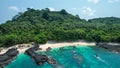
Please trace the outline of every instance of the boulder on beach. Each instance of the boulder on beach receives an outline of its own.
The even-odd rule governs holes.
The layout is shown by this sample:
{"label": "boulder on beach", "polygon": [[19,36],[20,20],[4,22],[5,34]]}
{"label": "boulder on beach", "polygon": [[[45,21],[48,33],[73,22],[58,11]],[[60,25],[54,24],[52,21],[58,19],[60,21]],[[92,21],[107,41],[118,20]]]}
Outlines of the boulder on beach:
{"label": "boulder on beach", "polygon": [[45,50],[48,51],[49,51],[53,48],[49,47]]}

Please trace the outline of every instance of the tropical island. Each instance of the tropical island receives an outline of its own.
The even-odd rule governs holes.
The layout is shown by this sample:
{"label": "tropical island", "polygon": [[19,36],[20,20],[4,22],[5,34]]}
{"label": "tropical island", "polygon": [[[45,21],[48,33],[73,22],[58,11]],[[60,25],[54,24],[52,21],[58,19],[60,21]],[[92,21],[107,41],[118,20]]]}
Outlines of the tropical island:
{"label": "tropical island", "polygon": [[[81,45],[88,46],[93,46],[97,45],[104,48],[112,51],[116,51],[120,52],[119,48],[120,46],[120,18],[115,17],[111,17],[97,18],[87,20],[83,19],[81,19],[78,15],[74,15],[70,14],[64,9],[63,9],[60,11],[50,11],[49,8],[38,10],[30,8],[27,8],[27,11],[26,11],[22,13],[21,12],[16,15],[11,19],[13,20],[9,20],[4,23],[0,25],[0,54],[2,54],[2,59],[4,56],[8,56],[9,50],[10,48],[17,48],[17,51],[14,49],[15,51],[15,57],[17,56],[18,52],[20,53],[24,53],[24,52],[31,56],[36,57],[32,59],[34,59],[37,61],[36,58],[37,58],[36,56],[41,56],[45,59],[44,62],[46,62],[50,63],[49,61],[50,57],[49,59],[46,55],[39,55],[35,52],[33,51],[39,50],[40,47],[41,49],[41,51],[48,51],[54,48],[59,48],[67,46],[72,46],[72,47]],[[37,47],[37,50],[33,45],[32,47],[33,42],[40,44],[41,45]],[[42,65],[44,63],[39,62],[38,64]],[[115,44],[116,42],[117,44],[117,45]],[[6,53],[6,54],[3,53],[7,52]],[[39,58],[41,58],[42,57],[38,57]],[[8,49],[8,53],[7,51]],[[13,52],[14,54],[14,51]]]}
{"label": "tropical island", "polygon": [[96,18],[87,20],[83,19],[81,19],[78,15],[74,16],[75,15],[69,14],[66,10],[62,9],[61,11],[50,11],[48,8],[40,10],[37,10],[29,8],[28,7],[27,11],[23,12],[24,13],[19,13],[15,16],[11,19],[13,20],[8,20],[7,22],[0,25],[0,46],[3,47],[7,47],[18,44],[34,42],[39,42],[37,43],[43,44],[47,42],[48,40],[52,40],[60,42],[63,41],[73,41],[82,40],[80,39],[90,42],[113,42],[120,43],[120,18],[114,17]]}

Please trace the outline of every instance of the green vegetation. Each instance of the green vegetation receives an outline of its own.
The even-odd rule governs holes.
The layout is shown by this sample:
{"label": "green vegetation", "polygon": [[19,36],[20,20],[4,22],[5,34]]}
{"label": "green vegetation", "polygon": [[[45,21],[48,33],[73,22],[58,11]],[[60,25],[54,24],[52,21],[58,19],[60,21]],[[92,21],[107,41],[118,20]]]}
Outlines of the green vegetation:
{"label": "green vegetation", "polygon": [[19,13],[15,16],[14,16],[12,20],[10,20],[5,23],[0,25],[0,46],[9,46],[17,44],[26,43],[32,42],[45,43],[48,41],[46,40],[64,41],[73,41],[81,39],[84,40],[88,41],[101,42],[120,42],[120,18],[113,17],[99,18],[91,19],[87,21],[84,19],[80,19],[78,15],[74,16],[66,12],[67,11],[63,9],[60,11],[50,11],[47,7],[46,9],[38,10],[28,8],[24,13]]}

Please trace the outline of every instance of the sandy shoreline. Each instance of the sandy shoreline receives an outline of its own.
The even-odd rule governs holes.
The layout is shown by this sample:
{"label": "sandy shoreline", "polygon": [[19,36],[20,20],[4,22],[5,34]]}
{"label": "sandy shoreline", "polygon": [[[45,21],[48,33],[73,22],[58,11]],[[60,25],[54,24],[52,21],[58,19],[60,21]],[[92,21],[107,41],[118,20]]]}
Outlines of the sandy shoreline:
{"label": "sandy shoreline", "polygon": [[[93,42],[90,43],[82,41],[74,42],[63,42],[59,43],[57,42],[49,41],[45,44],[40,45],[40,48],[42,48],[42,51],[47,51],[45,50],[49,47],[53,48],[57,48],[67,46],[95,46],[95,43]],[[20,52],[18,53],[23,53],[29,48],[33,46],[34,45],[28,44],[20,44],[7,48],[0,48],[0,54],[4,54],[8,49],[13,48],[18,48],[16,49]],[[1,49],[2,49],[2,50],[1,51]]]}
{"label": "sandy shoreline", "polygon": [[89,42],[85,42],[81,41],[83,42],[80,41],[78,42],[67,42],[55,43],[48,42],[48,43],[41,45],[40,44],[40,48],[42,48],[42,51],[47,51],[45,50],[49,47],[54,48],[58,48],[68,46],[95,46],[95,43],[94,42],[88,43]]}

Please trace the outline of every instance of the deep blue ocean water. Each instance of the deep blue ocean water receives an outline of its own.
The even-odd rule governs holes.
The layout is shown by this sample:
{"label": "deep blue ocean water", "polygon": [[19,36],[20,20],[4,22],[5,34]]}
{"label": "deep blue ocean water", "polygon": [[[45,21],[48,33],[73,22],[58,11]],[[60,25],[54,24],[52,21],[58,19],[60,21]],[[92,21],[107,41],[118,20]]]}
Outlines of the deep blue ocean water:
{"label": "deep blue ocean water", "polygon": [[54,58],[57,62],[58,63],[54,66],[50,65],[51,64],[46,63],[43,65],[42,66],[36,65],[34,61],[28,56],[24,54],[19,54],[18,56],[12,63],[5,67],[6,68],[120,68],[120,54],[114,53],[109,51],[102,48],[96,47],[97,46],[92,47],[86,46],[71,46],[67,47],[57,48],[50,50],[52,51],[47,52],[43,52],[39,51],[38,53],[47,55]]}

